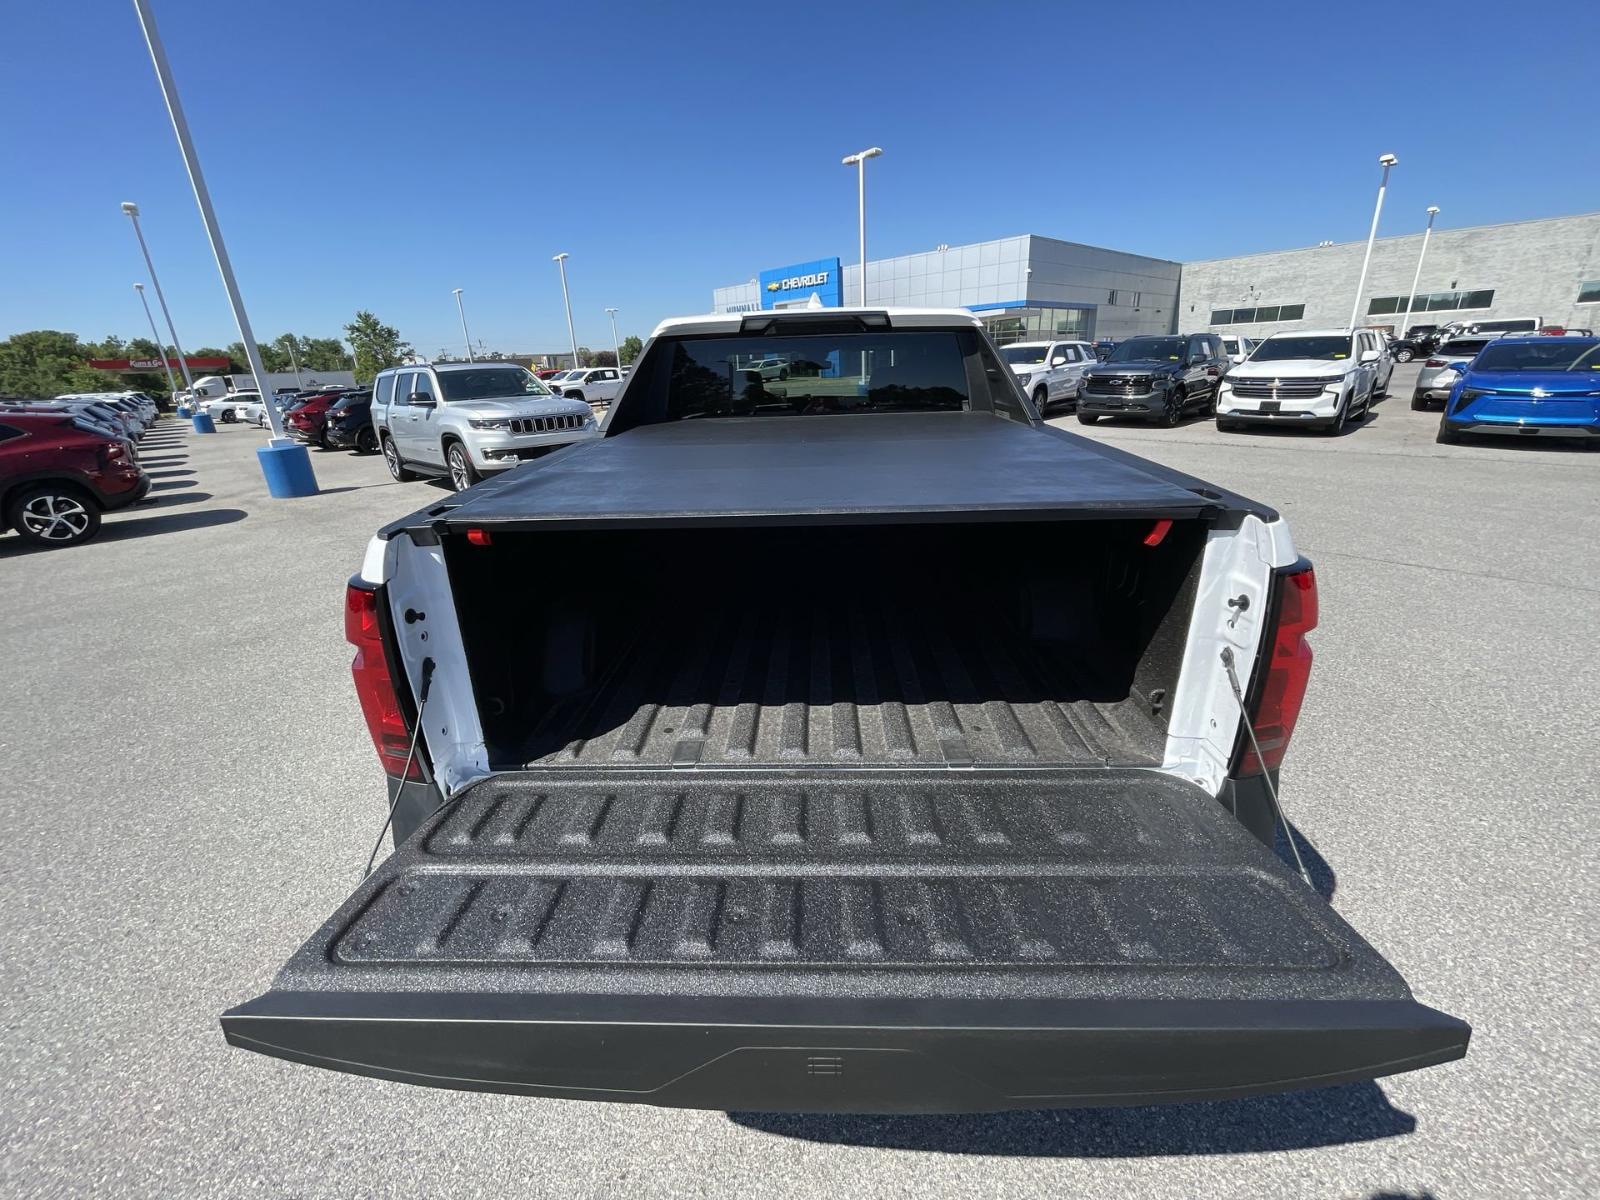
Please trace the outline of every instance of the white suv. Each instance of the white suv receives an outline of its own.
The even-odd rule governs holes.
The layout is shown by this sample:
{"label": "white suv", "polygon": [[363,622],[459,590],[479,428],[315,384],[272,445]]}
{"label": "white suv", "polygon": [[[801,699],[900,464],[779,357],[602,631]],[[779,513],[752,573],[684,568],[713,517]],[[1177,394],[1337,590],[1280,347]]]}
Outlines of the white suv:
{"label": "white suv", "polygon": [[525,368],[512,364],[451,363],[397,367],[380,372],[375,381],[371,411],[375,433],[392,476],[403,483],[420,475],[447,476],[457,492],[475,484],[483,474],[503,470],[565,445],[599,436],[592,409],[580,401],[557,396]]}
{"label": "white suv", "polygon": [[558,381],[552,381],[552,385],[562,396],[585,401],[590,404],[608,404],[614,401],[625,379],[616,368],[599,367],[569,371],[566,376]]}
{"label": "white suv", "polygon": [[1369,329],[1279,332],[1257,344],[1247,360],[1232,369],[1222,381],[1217,402],[1216,420],[1219,431],[1231,431],[1247,423],[1308,426],[1333,435],[1342,431],[1348,419],[1367,417],[1374,399],[1383,397],[1393,365],[1378,333]]}
{"label": "white suv", "polygon": [[1093,344],[1077,341],[1039,341],[1011,343],[1000,348],[1001,355],[1011,368],[1022,390],[1032,397],[1041,416],[1053,405],[1062,404],[1075,405],[1081,395],[1086,368],[1099,362]]}

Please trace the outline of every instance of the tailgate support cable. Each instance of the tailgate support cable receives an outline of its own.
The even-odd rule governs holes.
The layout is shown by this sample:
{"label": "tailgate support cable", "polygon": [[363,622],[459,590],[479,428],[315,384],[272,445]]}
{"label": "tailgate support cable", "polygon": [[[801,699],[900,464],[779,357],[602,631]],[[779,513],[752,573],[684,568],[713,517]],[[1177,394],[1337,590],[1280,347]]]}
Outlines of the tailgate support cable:
{"label": "tailgate support cable", "polygon": [[1315,887],[1301,856],[1292,830],[1282,809],[1277,790],[1270,771],[1266,766],[1245,701],[1235,667],[1235,657],[1231,647],[1225,645],[1220,656],[1228,677],[1233,695],[1240,709],[1244,727],[1257,761],[1261,764],[1263,778],[1277,823],[1281,825],[1289,845],[1299,873],[1308,886]]}
{"label": "tailgate support cable", "polygon": [[386,818],[380,830],[361,878],[365,880],[372,872],[383,837],[390,827],[400,799],[408,782],[418,740],[422,726],[424,709],[431,686],[435,663],[434,658],[428,657],[423,660],[417,707],[416,722],[406,760],[395,795],[389,806]]}

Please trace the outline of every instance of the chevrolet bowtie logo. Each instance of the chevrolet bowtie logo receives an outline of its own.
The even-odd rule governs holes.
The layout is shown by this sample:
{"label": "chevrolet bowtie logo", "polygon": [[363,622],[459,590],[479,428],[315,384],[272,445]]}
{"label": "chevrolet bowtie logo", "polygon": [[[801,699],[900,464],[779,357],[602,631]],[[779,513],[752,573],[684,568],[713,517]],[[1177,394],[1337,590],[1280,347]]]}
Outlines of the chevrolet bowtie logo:
{"label": "chevrolet bowtie logo", "polygon": [[766,290],[769,292],[775,292],[779,291],[781,286],[778,281],[771,281],[766,286]]}

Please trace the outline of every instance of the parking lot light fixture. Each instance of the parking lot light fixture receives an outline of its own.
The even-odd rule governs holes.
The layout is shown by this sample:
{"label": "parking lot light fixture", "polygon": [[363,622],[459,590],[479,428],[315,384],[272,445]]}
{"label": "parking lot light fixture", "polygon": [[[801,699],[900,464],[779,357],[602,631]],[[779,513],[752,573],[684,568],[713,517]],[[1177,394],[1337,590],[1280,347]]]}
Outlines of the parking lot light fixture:
{"label": "parking lot light fixture", "polygon": [[616,321],[616,315],[619,310],[615,307],[607,307],[605,310],[610,318],[612,333],[615,365],[620,375],[622,365],[620,359],[620,345],[618,339]]}
{"label": "parking lot light fixture", "polygon": [[872,147],[843,157],[841,165],[855,165],[858,170],[858,214],[859,286],[859,302],[864,308],[866,304],[866,264],[864,171],[866,160],[884,154],[881,147]]}
{"label": "parking lot light fixture", "polygon": [[169,361],[166,355],[164,346],[144,293],[143,283],[134,282],[133,286],[140,299],[156,345],[162,361],[169,387],[169,392],[174,398],[175,404],[177,391],[174,375]]}
{"label": "parking lot light fixture", "polygon": [[1384,153],[1378,160],[1383,170],[1364,256],[1363,263],[1354,302],[1349,328],[1356,329],[1359,318],[1361,303],[1369,268],[1381,211],[1383,206],[1390,169],[1399,162],[1393,153]]}
{"label": "parking lot light fixture", "polygon": [[1408,329],[1412,314],[1412,309],[1434,221],[1440,210],[1438,206],[1429,206],[1426,211],[1428,218],[1411,289],[1408,295],[1405,316],[1400,326],[1399,336],[1403,338],[1408,336]]}
{"label": "parking lot light fixture", "polygon": [[458,313],[468,356],[469,363],[475,363],[470,336],[464,314],[464,309],[462,299],[462,288],[451,289],[458,307]]}
{"label": "parking lot light fixture", "polygon": [[572,367],[577,368],[582,365],[579,359],[565,269],[565,261],[569,256],[567,252],[562,252],[553,256],[553,261],[557,262],[560,273],[565,309],[573,360]]}
{"label": "parking lot light fixture", "polygon": [[285,437],[282,415],[274,404],[258,346],[244,306],[162,42],[148,0],[133,1],[197,203],[263,408],[273,433],[267,445],[256,450],[271,496],[285,498],[314,494],[318,491],[306,448]]}
{"label": "parking lot light fixture", "polygon": [[[163,314],[187,389],[192,390],[193,384],[178,337],[145,241],[139,221],[139,209],[137,203],[126,201],[120,204],[122,212],[130,218],[154,289]],[[159,335],[156,340],[160,345]]]}

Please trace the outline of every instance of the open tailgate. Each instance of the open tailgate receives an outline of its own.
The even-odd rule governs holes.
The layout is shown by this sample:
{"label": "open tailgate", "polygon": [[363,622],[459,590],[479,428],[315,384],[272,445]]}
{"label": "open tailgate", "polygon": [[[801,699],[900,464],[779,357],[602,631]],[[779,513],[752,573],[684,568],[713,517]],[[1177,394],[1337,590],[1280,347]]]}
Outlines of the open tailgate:
{"label": "open tailgate", "polygon": [[226,1039],[238,1046],[314,1065],[433,1086],[714,1108],[816,1111],[937,1112],[1218,1098],[1370,1078],[1461,1058],[1471,1032],[1465,1023],[1419,1004],[1385,960],[1205,793],[1156,771],[831,773],[798,781],[775,772],[677,774],[673,771],[608,771],[602,781],[549,771],[496,777],[472,788],[379,868],[290,961],[267,993],[223,1014]]}

